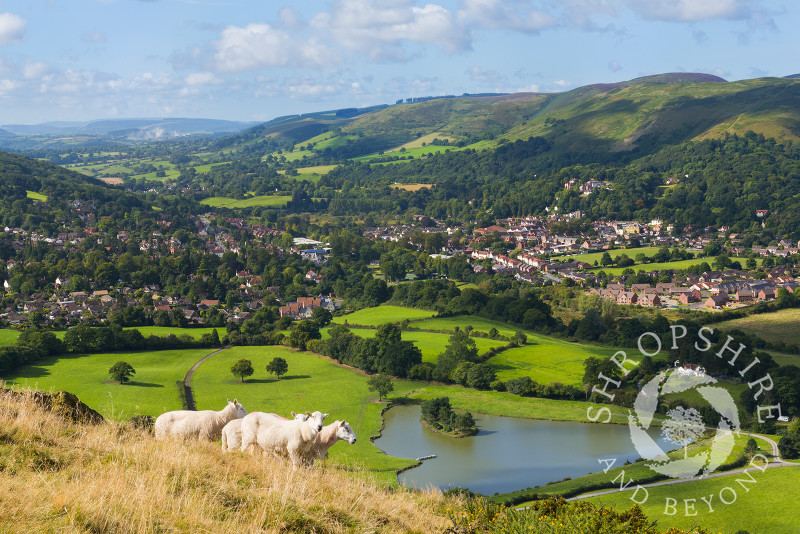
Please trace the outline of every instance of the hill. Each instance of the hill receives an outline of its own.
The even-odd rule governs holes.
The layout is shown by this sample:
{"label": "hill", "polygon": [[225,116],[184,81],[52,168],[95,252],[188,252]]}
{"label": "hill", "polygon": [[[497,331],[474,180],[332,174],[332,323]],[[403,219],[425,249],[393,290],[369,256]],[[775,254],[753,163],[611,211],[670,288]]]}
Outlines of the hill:
{"label": "hill", "polygon": [[196,118],[157,118],[153,119],[116,119],[98,120],[86,122],[50,122],[33,125],[14,124],[1,126],[6,130],[16,135],[23,136],[78,136],[83,135],[121,137],[128,137],[134,139],[153,139],[167,137],[175,137],[192,134],[209,134],[223,132],[233,133],[253,125],[245,122]]}

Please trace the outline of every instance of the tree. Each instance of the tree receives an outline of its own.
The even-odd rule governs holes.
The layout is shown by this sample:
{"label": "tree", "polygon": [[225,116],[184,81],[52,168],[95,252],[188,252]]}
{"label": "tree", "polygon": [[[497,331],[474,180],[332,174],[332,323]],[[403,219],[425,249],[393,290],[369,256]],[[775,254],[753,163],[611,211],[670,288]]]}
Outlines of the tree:
{"label": "tree", "polygon": [[687,409],[679,406],[666,413],[670,418],[662,423],[663,432],[670,441],[683,445],[685,453],[684,457],[688,457],[688,444],[697,439],[702,433],[704,428],[701,414],[696,409],[692,408]]}
{"label": "tree", "polygon": [[131,365],[124,361],[118,361],[109,369],[109,373],[113,379],[113,380],[118,381],[120,385],[128,382],[131,376],[135,374],[135,370]]}
{"label": "tree", "polygon": [[333,317],[332,313],[327,309],[321,306],[320,306],[313,309],[312,314],[312,319],[318,324],[319,328],[323,328],[328,325],[332,321]]}
{"label": "tree", "polygon": [[290,345],[304,351],[307,349],[307,343],[314,339],[322,339],[316,322],[309,320],[302,320],[294,326],[289,337]]}
{"label": "tree", "polygon": [[379,394],[379,401],[381,401],[382,397],[393,391],[394,387],[389,376],[387,375],[381,374],[368,378],[368,389],[371,391],[377,391]]}
{"label": "tree", "polygon": [[244,378],[250,376],[254,374],[254,370],[251,361],[246,359],[240,359],[231,367],[231,371],[235,376],[240,377],[243,384]]}
{"label": "tree", "polygon": [[608,252],[604,252],[601,258],[600,262],[602,266],[609,266],[613,264],[613,260]]}
{"label": "tree", "polygon": [[280,377],[288,372],[288,364],[285,359],[279,357],[275,357],[266,367],[267,372],[276,375],[279,380]]}

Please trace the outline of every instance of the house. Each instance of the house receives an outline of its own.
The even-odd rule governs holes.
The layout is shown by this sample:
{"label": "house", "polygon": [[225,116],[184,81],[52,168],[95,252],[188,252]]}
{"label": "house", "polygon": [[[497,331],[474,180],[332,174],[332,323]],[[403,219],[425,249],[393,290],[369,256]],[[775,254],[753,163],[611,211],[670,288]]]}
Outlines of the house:
{"label": "house", "polygon": [[631,291],[621,291],[616,297],[616,303],[623,305],[632,304],[636,304],[638,300],[638,295]]}
{"label": "house", "polygon": [[734,298],[738,302],[749,302],[755,299],[755,294],[753,290],[748,288],[741,288],[737,290]]}
{"label": "house", "polygon": [[704,306],[711,308],[715,308],[724,306],[728,302],[728,298],[727,294],[713,294],[704,302]]}
{"label": "house", "polygon": [[646,293],[638,296],[637,303],[643,306],[654,307],[661,306],[661,301],[660,297],[656,294]]}
{"label": "house", "polygon": [[775,292],[774,288],[770,287],[766,287],[759,290],[757,294],[757,299],[761,301],[770,300],[775,299]]}

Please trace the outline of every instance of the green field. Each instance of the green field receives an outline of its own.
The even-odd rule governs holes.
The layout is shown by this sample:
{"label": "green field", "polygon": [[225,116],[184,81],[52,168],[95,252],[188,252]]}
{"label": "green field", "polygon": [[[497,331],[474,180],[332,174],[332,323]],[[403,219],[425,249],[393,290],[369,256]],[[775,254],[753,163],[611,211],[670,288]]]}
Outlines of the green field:
{"label": "green field", "polygon": [[717,323],[713,325],[715,329],[727,330],[738,329],[748,334],[757,336],[770,341],[780,341],[792,344],[800,344],[800,309],[788,308],[775,312],[756,314],[741,318]]}
{"label": "green field", "polygon": [[44,202],[46,202],[48,198],[47,195],[32,191],[26,191],[26,194],[27,198]]}
{"label": "green field", "polygon": [[476,316],[453,316],[455,317],[435,318],[426,318],[419,320],[414,320],[409,326],[416,328],[431,330],[442,330],[453,331],[456,327],[463,329],[468,326],[472,326],[473,330],[487,333],[494,327],[502,336],[513,337],[519,331],[525,331],[521,329],[513,327],[505,323]]}
{"label": "green field", "polygon": [[[522,376],[529,376],[534,380],[542,384],[553,382],[581,386],[585,369],[583,363],[588,357],[608,358],[616,352],[614,348],[598,347],[585,344],[573,343],[528,333],[528,345],[504,351],[488,360],[488,364],[495,368],[499,379],[506,380]],[[636,354],[632,354],[631,359],[637,360]]]}
{"label": "green field", "polygon": [[[175,382],[181,380],[191,366],[214,349],[191,349],[148,352],[81,355],[64,355],[47,358],[33,365],[26,366],[6,378],[7,383],[16,387],[30,387],[41,390],[64,390],[75,394],[85,403],[108,418],[122,420],[137,415],[157,415],[169,410],[180,409],[180,402]],[[114,363],[122,360],[127,362],[137,371],[129,384],[121,385],[110,381],[108,370]]]}
{"label": "green field", "polygon": [[[189,335],[195,339],[199,339],[205,334],[211,334],[215,328],[205,327],[207,328],[186,328],[170,327],[148,326],[139,326],[129,328],[139,330],[144,337],[153,336],[164,337],[170,334],[177,336],[184,335]],[[224,327],[216,328],[220,339],[226,335],[226,331]]]}
{"label": "green field", "polygon": [[6,346],[14,344],[19,336],[20,331],[11,329],[0,329],[0,346]]}
{"label": "green field", "polygon": [[639,247],[641,248],[621,249],[616,249],[604,251],[581,254],[574,254],[563,256],[555,256],[553,259],[565,261],[580,261],[592,264],[596,261],[599,263],[603,255],[607,252],[612,258],[625,254],[632,259],[641,253],[650,258],[657,253],[661,247]]}
{"label": "green field", "polygon": [[[330,450],[330,457],[337,462],[361,462],[370,469],[396,470],[410,465],[409,461],[384,455],[368,438],[378,434],[382,423],[380,413],[385,404],[377,402],[377,394],[368,390],[365,376],[334,364],[317,356],[280,347],[237,347],[225,351],[206,361],[194,374],[192,384],[198,409],[222,409],[227,399],[237,398],[249,412],[260,411],[271,412],[291,418],[290,412],[321,411],[329,414],[327,421],[348,420],[358,437],[356,444],[339,443]],[[230,373],[231,365],[242,357],[251,360],[257,372],[244,383]],[[277,355],[288,362],[288,374],[276,381],[264,368]],[[393,397],[413,387],[413,382],[396,381]]]}
{"label": "green field", "polygon": [[794,354],[788,354],[779,352],[771,351],[766,351],[771,354],[776,363],[782,366],[787,365],[794,365],[800,367],[800,355]]}
{"label": "green field", "polygon": [[[413,342],[422,352],[423,362],[435,364],[437,361],[437,356],[445,350],[449,340],[450,334],[446,334],[427,332],[403,331],[401,340]],[[498,341],[481,338],[472,338],[475,340],[479,355],[494,347],[499,347],[505,345],[506,341]],[[358,329],[354,328],[350,330],[356,335],[361,337],[370,338],[376,336],[377,330],[373,329]]]}
{"label": "green field", "polygon": [[400,322],[406,319],[413,320],[431,317],[437,312],[388,305],[371,308],[363,309],[347,315],[339,316],[334,318],[333,323],[342,324],[346,323],[352,325],[377,326],[383,324],[393,322]]}
{"label": "green field", "polygon": [[196,173],[200,174],[204,174],[209,172],[214,167],[230,164],[230,162],[221,162],[219,163],[208,164],[202,165],[194,166]]}
{"label": "green field", "polygon": [[223,197],[212,197],[202,200],[201,203],[212,207],[221,207],[234,209],[237,208],[246,208],[258,206],[273,207],[283,207],[291,200],[291,196],[265,195],[263,196],[257,196],[240,200]]}
{"label": "green field", "polygon": [[[742,530],[752,533],[793,534],[798,533],[796,488],[800,470],[796,467],[770,468],[764,472],[754,470],[752,474],[757,483],[753,483],[744,475],[732,475],[673,485],[648,488],[648,499],[641,507],[649,519],[658,521],[660,528],[674,527],[688,530],[695,525],[706,527],[712,532],[732,533]],[[633,505],[630,499],[631,492],[618,492],[591,499],[598,505],[627,509]],[[720,491],[727,487],[734,488],[737,499],[729,506],[720,501]],[[664,514],[668,497],[677,500],[676,514],[671,516]],[[695,516],[687,517],[684,499],[695,499]],[[710,499],[714,510],[711,514],[707,505],[700,500],[701,496]],[[749,491],[745,491],[736,479],[745,477]],[[728,490],[722,493],[726,501],[732,501],[732,495]],[[641,500],[641,494],[636,498]]]}
{"label": "green field", "polygon": [[[697,258],[670,262],[658,263],[638,264],[628,267],[598,267],[591,269],[595,271],[603,271],[608,274],[615,276],[621,275],[625,269],[633,269],[635,273],[641,270],[647,272],[665,270],[680,270],[706,262],[712,266],[716,256],[708,256],[710,257]],[[741,257],[731,257],[731,261],[739,261],[743,266],[748,258]],[[756,263],[760,265],[763,260],[759,258]]]}

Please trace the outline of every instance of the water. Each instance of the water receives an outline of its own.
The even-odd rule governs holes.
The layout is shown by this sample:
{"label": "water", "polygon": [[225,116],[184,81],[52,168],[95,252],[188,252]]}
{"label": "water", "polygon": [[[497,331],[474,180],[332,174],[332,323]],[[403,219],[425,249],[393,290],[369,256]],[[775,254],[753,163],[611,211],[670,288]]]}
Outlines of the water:
{"label": "water", "polygon": [[[422,488],[433,485],[443,489],[459,486],[485,494],[503,493],[533,487],[568,477],[573,478],[602,470],[603,466],[597,459],[616,458],[619,466],[626,460],[635,461],[639,456],[632,445],[627,425],[593,424],[574,422],[557,422],[473,414],[480,430],[476,436],[458,439],[431,432],[420,424],[420,405],[395,406],[385,413],[385,430],[375,444],[391,456],[413,458],[436,454],[436,458],[423,461],[422,466],[402,472],[397,479],[406,486]],[[673,448],[655,433],[651,435],[663,449]]]}

